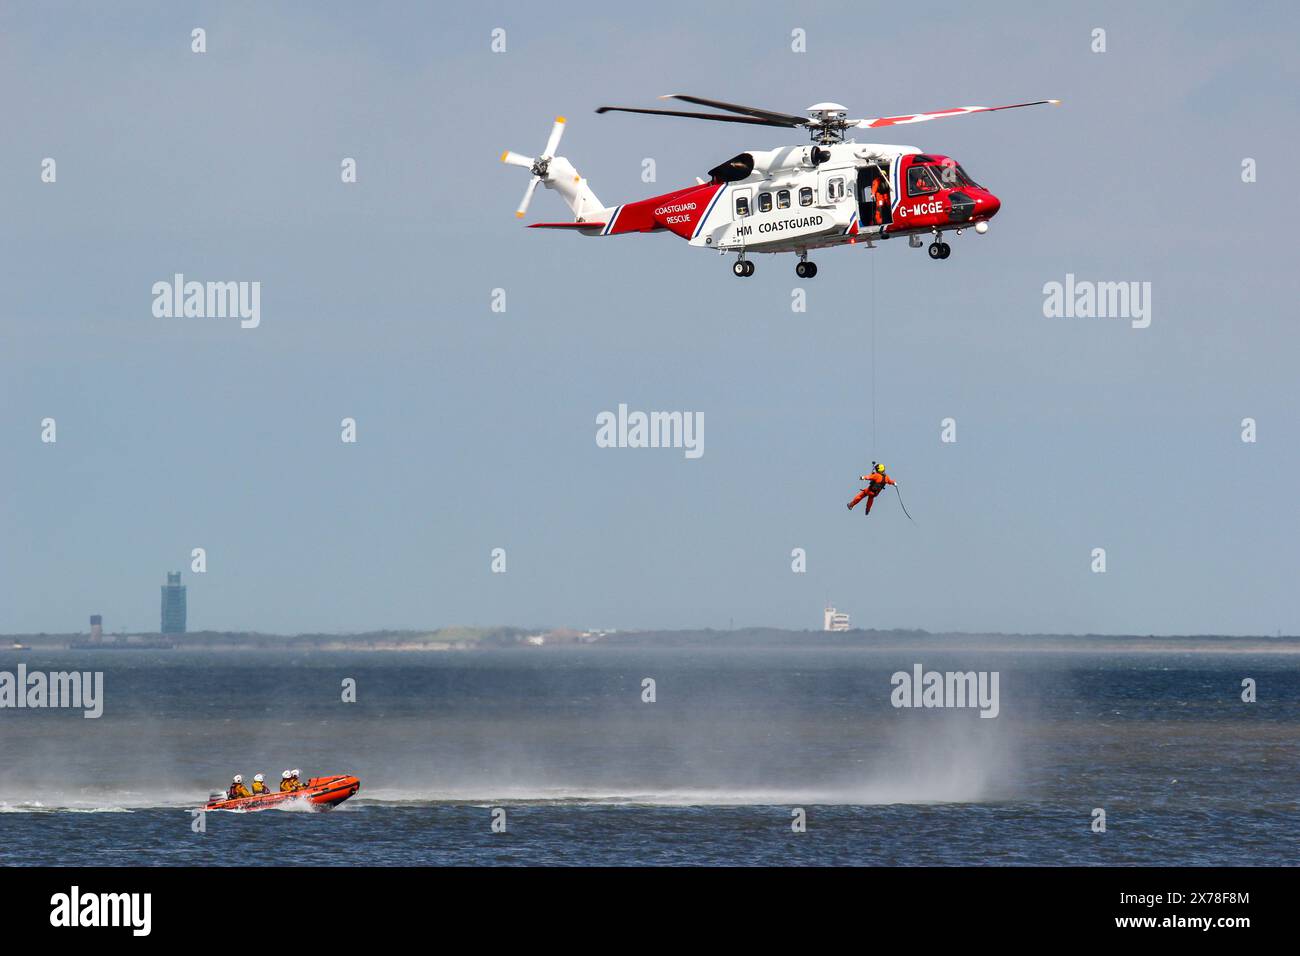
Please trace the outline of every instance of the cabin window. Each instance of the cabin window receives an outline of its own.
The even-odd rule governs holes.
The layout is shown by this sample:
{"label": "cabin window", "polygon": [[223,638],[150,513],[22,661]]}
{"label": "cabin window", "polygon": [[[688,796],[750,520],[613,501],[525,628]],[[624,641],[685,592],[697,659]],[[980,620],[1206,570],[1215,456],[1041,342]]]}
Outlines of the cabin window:
{"label": "cabin window", "polygon": [[908,190],[908,195],[914,197],[935,192],[939,188],[930,169],[923,166],[913,166],[909,169],[907,178]]}
{"label": "cabin window", "polygon": [[813,205],[814,197],[813,189],[810,187],[802,187],[799,191],[799,202],[801,206],[809,206]]}
{"label": "cabin window", "polygon": [[828,180],[827,185],[827,196],[828,202],[839,202],[845,197],[845,188],[844,179],[839,177]]}
{"label": "cabin window", "polygon": [[766,213],[771,211],[773,206],[772,201],[772,194],[767,192],[759,193],[758,200],[758,211],[761,213]]}
{"label": "cabin window", "polygon": [[750,212],[749,197],[745,195],[736,196],[735,203],[735,214],[737,218],[741,218],[749,216]]}
{"label": "cabin window", "polygon": [[789,190],[779,190],[776,195],[776,204],[778,209],[785,209],[790,207],[791,203],[791,194]]}

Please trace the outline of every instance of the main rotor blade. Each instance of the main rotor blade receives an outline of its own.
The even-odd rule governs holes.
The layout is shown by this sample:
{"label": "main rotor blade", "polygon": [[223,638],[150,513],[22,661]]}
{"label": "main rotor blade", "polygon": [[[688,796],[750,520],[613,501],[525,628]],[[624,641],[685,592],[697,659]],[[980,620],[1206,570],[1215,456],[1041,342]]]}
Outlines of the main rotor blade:
{"label": "main rotor blade", "polygon": [[970,106],[930,112],[859,120],[854,123],[858,128],[877,128],[909,124],[979,112],[996,111],[1047,104],[1060,105],[1061,100],[1043,100],[1038,101],[991,107],[979,106]]}
{"label": "main rotor blade", "polygon": [[710,107],[762,119],[798,125],[803,125],[809,122],[807,118],[785,113],[682,94],[670,94],[659,98],[664,99],[672,98],[696,105]]}
{"label": "main rotor blade", "polygon": [[562,116],[557,116],[545,148],[541,156],[549,158],[554,157],[557,148],[565,128],[565,118]]}
{"label": "main rotor blade", "polygon": [[524,216],[533,196],[534,192],[541,181],[540,177],[533,175],[527,187],[522,200],[516,212],[516,217],[521,218]]}
{"label": "main rotor blade", "polygon": [[748,117],[656,109],[603,106],[594,111],[598,114],[615,111],[643,114],[672,116],[724,122],[791,128],[805,125],[808,121],[803,119],[786,121]]}
{"label": "main rotor blade", "polygon": [[502,162],[511,165],[520,166],[526,168],[531,168],[534,161],[532,158],[507,150],[502,153],[501,158]]}

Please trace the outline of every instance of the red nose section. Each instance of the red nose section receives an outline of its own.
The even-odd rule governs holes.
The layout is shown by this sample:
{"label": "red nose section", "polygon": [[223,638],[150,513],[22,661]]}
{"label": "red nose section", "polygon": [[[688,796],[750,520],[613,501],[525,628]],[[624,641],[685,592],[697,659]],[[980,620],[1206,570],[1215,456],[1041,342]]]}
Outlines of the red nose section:
{"label": "red nose section", "polygon": [[999,199],[991,193],[986,193],[981,199],[978,208],[978,215],[983,218],[988,219],[992,218],[1000,210],[1001,204]]}

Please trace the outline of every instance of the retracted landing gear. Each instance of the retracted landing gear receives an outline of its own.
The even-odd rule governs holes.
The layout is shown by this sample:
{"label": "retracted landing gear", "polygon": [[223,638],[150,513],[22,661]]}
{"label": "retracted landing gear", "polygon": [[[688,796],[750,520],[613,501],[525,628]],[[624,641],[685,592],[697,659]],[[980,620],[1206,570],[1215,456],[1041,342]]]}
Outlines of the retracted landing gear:
{"label": "retracted landing gear", "polygon": [[753,262],[743,258],[739,258],[733,265],[733,273],[738,277],[749,277],[754,274],[755,268]]}
{"label": "retracted landing gear", "polygon": [[800,278],[812,278],[816,276],[818,269],[816,263],[807,260],[807,252],[801,252],[799,262],[796,263],[795,269],[796,275]]}

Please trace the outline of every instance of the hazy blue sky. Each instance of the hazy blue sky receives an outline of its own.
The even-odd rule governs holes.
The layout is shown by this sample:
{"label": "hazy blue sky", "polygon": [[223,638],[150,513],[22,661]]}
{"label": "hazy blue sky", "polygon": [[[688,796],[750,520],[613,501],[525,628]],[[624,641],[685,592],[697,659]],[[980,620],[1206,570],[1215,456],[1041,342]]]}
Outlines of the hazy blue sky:
{"label": "hazy blue sky", "polygon": [[[827,597],[867,627],[1122,632],[1298,632],[1297,266],[1295,261],[1298,15],[1294,4],[925,4],[920,20],[898,5],[723,4],[459,5],[451,17],[437,4],[83,4],[7,4],[0,8],[0,631],[73,631],[101,612],[109,630],[155,630],[164,572],[185,569],[192,629],[333,630],[499,623],[593,626],[817,626]],[[689,92],[793,111],[829,98],[864,116],[1059,96],[1065,106],[935,121],[880,138],[954,155],[1004,202],[988,236],[963,235],[945,263],[901,243],[821,252],[816,280],[795,280],[792,257],[759,257],[754,279],[736,280],[729,262],[665,234],[601,240],[522,229],[512,215],[527,176],[496,161],[503,148],[536,154],[557,112],[570,117],[562,149],[609,204],[671,190],[739,151],[801,141],[801,133],[591,112],[602,103],[647,105],[666,92]],[[234,319],[154,319],[150,286],[178,271],[193,279],[261,281],[261,327],[244,331]],[[618,405],[705,413],[705,454],[597,448],[594,416]],[[1042,286],[1065,277],[1152,282],[1152,326],[1137,331],[1122,319],[1044,319]],[[868,521],[844,508],[873,457],[888,462],[917,524],[884,498]],[[871,446],[871,277],[876,281],[876,442]],[[568,218],[556,194],[539,192],[530,220]],[[208,573],[188,573],[191,548],[207,548]],[[340,183],[342,157],[357,158],[360,183]],[[359,442],[339,441],[344,416],[358,419]],[[808,312],[790,312],[794,285],[808,288]],[[508,53],[489,52],[492,28],[507,29]],[[657,159],[658,184],[640,182],[642,158]],[[492,548],[507,549],[508,573],[490,573]],[[193,27],[207,29],[207,54],[189,52]],[[1090,572],[1092,548],[1107,548],[1108,572]],[[793,547],[807,549],[808,573],[790,572]],[[1239,440],[1245,416],[1258,419],[1258,443]],[[939,442],[944,417],[958,420],[958,442]],[[1258,160],[1258,183],[1241,182],[1242,158]],[[789,51],[794,27],[808,31],[808,53]],[[57,160],[57,184],[40,182],[42,158]],[[44,417],[57,419],[57,444],[39,441]],[[1107,53],[1090,51],[1092,28],[1107,30]],[[488,309],[495,287],[508,291],[505,315]]]}

